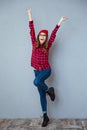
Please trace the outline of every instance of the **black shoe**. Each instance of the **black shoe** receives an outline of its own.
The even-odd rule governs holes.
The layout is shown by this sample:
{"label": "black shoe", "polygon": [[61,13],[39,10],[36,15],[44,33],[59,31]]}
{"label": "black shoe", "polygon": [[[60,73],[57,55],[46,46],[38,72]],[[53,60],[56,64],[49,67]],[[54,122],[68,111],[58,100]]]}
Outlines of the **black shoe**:
{"label": "black shoe", "polygon": [[52,87],[50,87],[47,92],[47,93],[50,97],[53,102],[55,99],[55,95],[54,88]]}
{"label": "black shoe", "polygon": [[42,127],[46,127],[48,125],[49,119],[46,113],[43,115],[43,118]]}

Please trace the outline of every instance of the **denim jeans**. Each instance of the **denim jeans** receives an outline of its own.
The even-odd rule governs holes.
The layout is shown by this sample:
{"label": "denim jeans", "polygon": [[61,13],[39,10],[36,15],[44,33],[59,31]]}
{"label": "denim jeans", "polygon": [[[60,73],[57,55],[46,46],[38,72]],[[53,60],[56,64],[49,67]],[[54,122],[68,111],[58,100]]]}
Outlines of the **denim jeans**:
{"label": "denim jeans", "polygon": [[39,70],[41,71],[37,70],[34,70],[35,75],[34,84],[36,86],[37,86],[40,97],[40,100],[43,113],[46,113],[47,111],[47,106],[46,93],[47,89],[48,91],[48,87],[45,82],[45,81],[51,74],[51,69],[50,68],[45,70]]}

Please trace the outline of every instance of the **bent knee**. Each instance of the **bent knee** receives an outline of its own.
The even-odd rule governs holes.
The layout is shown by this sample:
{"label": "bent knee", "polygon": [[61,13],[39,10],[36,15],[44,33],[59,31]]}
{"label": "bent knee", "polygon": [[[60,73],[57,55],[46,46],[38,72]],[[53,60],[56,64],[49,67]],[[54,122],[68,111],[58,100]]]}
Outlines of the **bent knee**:
{"label": "bent knee", "polygon": [[33,82],[35,86],[39,86],[39,80],[35,79]]}

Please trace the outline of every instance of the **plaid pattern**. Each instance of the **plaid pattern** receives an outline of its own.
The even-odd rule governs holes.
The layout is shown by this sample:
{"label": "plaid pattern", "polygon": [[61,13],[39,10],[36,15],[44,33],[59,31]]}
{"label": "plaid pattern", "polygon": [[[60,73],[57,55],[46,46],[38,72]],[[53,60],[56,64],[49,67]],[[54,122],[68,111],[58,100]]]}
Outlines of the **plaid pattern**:
{"label": "plaid pattern", "polygon": [[35,48],[36,44],[36,39],[34,26],[34,22],[33,21],[29,21],[30,34],[32,43],[32,49],[31,62],[31,66],[35,68],[37,70],[42,70],[50,68],[50,65],[48,60],[49,54],[49,49],[54,41],[56,36],[56,34],[60,26],[56,25],[56,26],[52,32],[48,42],[48,49],[47,47],[46,52],[43,48],[41,44],[39,47],[40,48]]}

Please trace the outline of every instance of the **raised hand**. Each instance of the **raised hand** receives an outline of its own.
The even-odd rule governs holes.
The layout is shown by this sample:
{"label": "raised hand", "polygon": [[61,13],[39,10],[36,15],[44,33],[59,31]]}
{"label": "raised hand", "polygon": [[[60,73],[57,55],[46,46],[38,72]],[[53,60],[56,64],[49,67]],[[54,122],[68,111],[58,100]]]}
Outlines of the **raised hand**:
{"label": "raised hand", "polygon": [[67,20],[67,16],[64,16],[61,18],[62,20],[63,21]]}
{"label": "raised hand", "polygon": [[58,23],[59,27],[63,21],[67,20],[67,16],[62,16]]}
{"label": "raised hand", "polygon": [[31,8],[27,10],[28,15],[29,19],[29,21],[32,21],[32,9]]}

